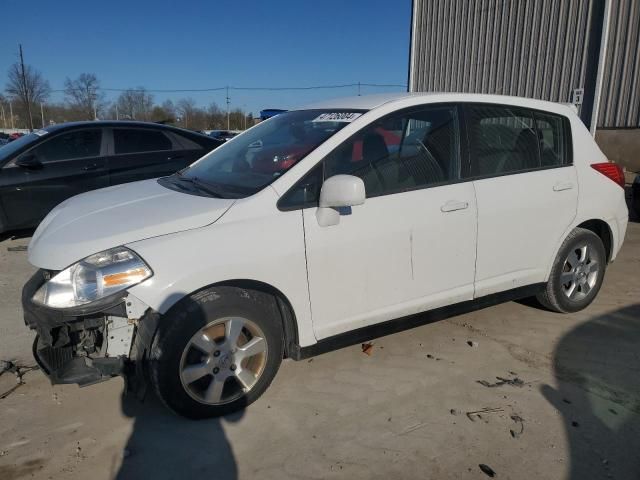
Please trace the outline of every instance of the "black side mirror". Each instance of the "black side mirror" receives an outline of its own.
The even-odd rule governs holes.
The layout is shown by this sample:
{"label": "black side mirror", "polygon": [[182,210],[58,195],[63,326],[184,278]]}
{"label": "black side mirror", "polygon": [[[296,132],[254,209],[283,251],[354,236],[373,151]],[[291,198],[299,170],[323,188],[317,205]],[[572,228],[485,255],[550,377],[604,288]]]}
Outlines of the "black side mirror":
{"label": "black side mirror", "polygon": [[42,164],[33,153],[28,153],[18,157],[14,163],[19,167],[33,170],[42,168]]}

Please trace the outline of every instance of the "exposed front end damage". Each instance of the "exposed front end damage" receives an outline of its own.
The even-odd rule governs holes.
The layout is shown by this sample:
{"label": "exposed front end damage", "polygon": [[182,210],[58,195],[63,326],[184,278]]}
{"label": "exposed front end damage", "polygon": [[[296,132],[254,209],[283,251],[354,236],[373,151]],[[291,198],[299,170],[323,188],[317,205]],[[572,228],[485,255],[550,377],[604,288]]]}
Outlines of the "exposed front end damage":
{"label": "exposed front end damage", "polygon": [[[150,342],[153,336],[157,316],[139,300],[126,292],[116,298],[112,298],[107,302],[84,310],[64,311],[35,304],[32,300],[34,293],[55,273],[40,269],[24,286],[22,296],[25,324],[38,333],[33,346],[34,358],[53,384],[75,384],[85,386],[104,381],[119,375],[126,376],[128,387],[137,390],[144,383],[136,381],[142,374],[142,370],[136,366],[136,361],[141,364],[146,348],[142,342]],[[140,328],[143,317],[148,318],[144,328]]]}

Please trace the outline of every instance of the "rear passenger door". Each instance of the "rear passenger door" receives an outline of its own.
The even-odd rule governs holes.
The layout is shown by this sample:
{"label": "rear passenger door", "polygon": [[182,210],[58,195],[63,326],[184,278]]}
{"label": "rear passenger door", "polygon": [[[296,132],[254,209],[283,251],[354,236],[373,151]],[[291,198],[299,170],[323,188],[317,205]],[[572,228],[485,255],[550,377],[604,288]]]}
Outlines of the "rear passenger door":
{"label": "rear passenger door", "polygon": [[182,141],[169,130],[146,128],[123,128],[111,128],[111,154],[108,159],[109,176],[110,184],[113,185],[169,175],[183,168],[195,160],[193,150],[184,147]]}
{"label": "rear passenger door", "polygon": [[478,209],[478,238],[475,289],[475,297],[545,281],[548,268],[559,242],[576,215],[578,189],[576,172],[571,159],[571,138],[569,120],[562,116],[534,110],[490,104],[466,105],[465,112],[471,164],[471,172],[476,193]]}

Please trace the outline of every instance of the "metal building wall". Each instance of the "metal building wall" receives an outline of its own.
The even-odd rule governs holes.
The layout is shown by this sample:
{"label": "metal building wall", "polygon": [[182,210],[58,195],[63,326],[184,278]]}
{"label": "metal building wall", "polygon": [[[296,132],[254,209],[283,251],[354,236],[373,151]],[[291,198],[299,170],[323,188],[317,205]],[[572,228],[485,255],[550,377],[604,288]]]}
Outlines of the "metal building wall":
{"label": "metal building wall", "polygon": [[610,23],[608,49],[604,69],[602,94],[598,119],[598,127],[640,127],[640,0],[615,0],[612,4],[612,12]]}
{"label": "metal building wall", "polygon": [[[414,0],[410,74],[409,82],[411,91],[455,91],[517,95],[561,102],[570,101],[572,90],[585,87],[589,53],[590,27],[595,6],[593,0]],[[605,68],[603,95],[599,116],[601,126],[640,126],[638,115],[640,64],[638,37],[640,17],[640,0],[613,0],[612,9],[617,23],[610,28],[610,47]],[[627,105],[630,101],[635,107]]]}

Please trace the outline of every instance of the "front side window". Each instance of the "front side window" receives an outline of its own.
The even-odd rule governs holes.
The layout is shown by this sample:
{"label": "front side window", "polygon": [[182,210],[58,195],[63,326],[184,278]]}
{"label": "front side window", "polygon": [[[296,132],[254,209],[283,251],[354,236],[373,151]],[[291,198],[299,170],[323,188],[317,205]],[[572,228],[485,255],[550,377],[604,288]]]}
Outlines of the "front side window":
{"label": "front side window", "polygon": [[467,107],[467,122],[473,175],[478,176],[494,176],[565,164],[567,152],[562,117],[521,108],[489,105]]}
{"label": "front side window", "polygon": [[83,158],[96,157],[100,155],[100,151],[102,132],[100,129],[92,129],[88,130],[82,130],[63,133],[50,139],[33,149],[33,152],[38,160],[43,163],[64,160],[69,160]]}
{"label": "front side window", "polygon": [[115,154],[128,154],[171,150],[173,146],[171,141],[167,135],[160,131],[143,129],[114,129],[113,133]]}
{"label": "front side window", "polygon": [[174,180],[184,187],[186,182],[201,184],[202,189],[220,196],[237,198],[252,195],[277,179],[308,154],[349,123],[362,115],[363,111],[327,110],[302,110],[283,113],[256,126],[215,150],[182,172]]}
{"label": "front side window", "polygon": [[371,197],[432,186],[458,180],[460,176],[460,148],[457,109],[453,106],[434,106],[408,112],[393,114],[383,118],[370,125],[335,150],[325,159],[324,174],[325,179],[338,174],[356,175],[364,180],[367,197]]}

